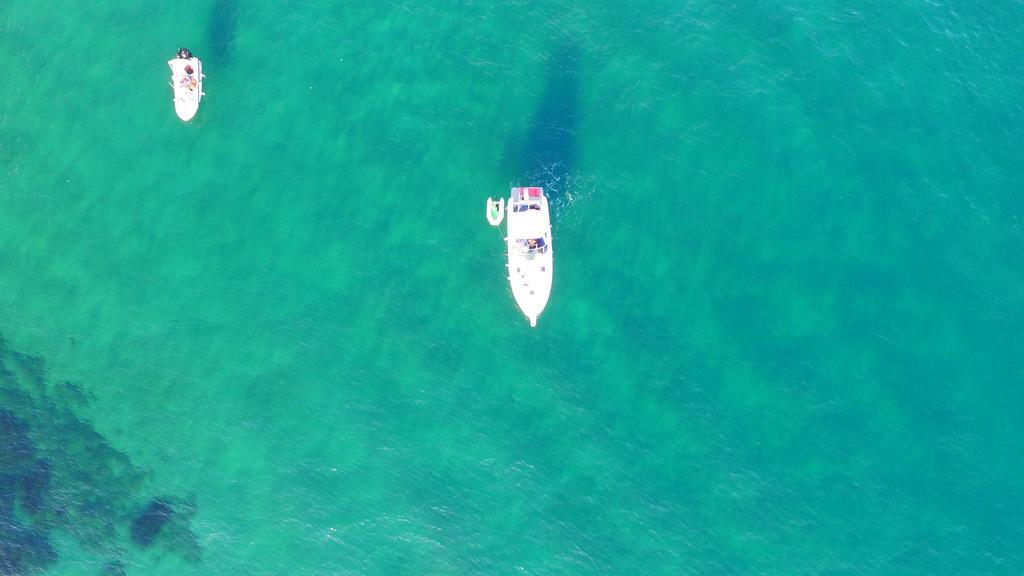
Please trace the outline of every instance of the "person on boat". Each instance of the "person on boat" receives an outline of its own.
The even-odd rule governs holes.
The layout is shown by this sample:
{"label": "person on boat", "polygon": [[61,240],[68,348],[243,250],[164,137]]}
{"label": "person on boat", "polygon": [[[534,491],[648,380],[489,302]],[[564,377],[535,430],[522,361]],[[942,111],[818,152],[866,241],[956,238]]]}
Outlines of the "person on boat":
{"label": "person on boat", "polygon": [[197,85],[197,81],[194,77],[186,76],[181,79],[180,83],[181,88],[191,91],[195,91]]}
{"label": "person on boat", "polygon": [[529,249],[532,250],[536,249],[538,247],[538,243],[536,239],[527,239],[527,244]]}
{"label": "person on boat", "polygon": [[194,70],[191,66],[192,65],[186,65],[185,70],[186,74],[191,75],[193,74]]}

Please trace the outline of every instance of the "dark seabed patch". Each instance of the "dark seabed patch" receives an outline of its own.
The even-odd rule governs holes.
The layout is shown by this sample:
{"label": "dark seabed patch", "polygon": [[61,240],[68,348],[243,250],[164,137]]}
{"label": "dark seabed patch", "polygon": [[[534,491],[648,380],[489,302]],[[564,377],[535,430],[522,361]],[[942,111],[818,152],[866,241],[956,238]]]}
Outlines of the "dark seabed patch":
{"label": "dark seabed patch", "polygon": [[[56,554],[46,533],[22,521],[16,510],[19,499],[30,516],[37,516],[39,512],[34,512],[25,505],[26,494],[34,494],[39,484],[40,469],[46,469],[45,463],[36,457],[36,452],[28,435],[28,427],[7,410],[0,410],[0,574],[7,575],[27,574],[48,568],[56,561]],[[33,496],[34,503],[39,505],[38,496]]]}
{"label": "dark seabed patch", "polygon": [[[82,389],[68,382],[48,383],[42,358],[12,351],[0,336],[0,435],[0,575],[34,574],[47,569],[59,560],[51,541],[55,530],[69,535],[83,547],[97,554],[116,558],[123,548],[122,535],[142,499],[143,472],[134,466],[126,455],[113,448],[79,413],[89,400]],[[198,545],[188,526],[195,509],[194,504],[185,504],[186,513],[174,514],[174,521],[165,526],[151,518],[148,523],[157,527],[152,537],[159,533],[167,548],[191,560],[199,560]],[[177,507],[175,499],[155,500]]]}
{"label": "dark seabed patch", "polygon": [[144,547],[150,546],[163,528],[173,517],[174,511],[170,504],[160,499],[156,499],[151,502],[141,514],[136,517],[131,526],[131,537],[133,542]]}
{"label": "dark seabed patch", "polygon": [[554,202],[563,191],[576,165],[577,149],[578,94],[579,90],[581,53],[579,47],[573,44],[564,44],[555,49],[550,55],[543,92],[523,140],[509,143],[505,156],[512,165],[511,173],[522,179],[519,185],[539,185],[544,187],[550,199]]}
{"label": "dark seabed patch", "polygon": [[208,42],[211,49],[207,59],[221,67],[225,66],[230,58],[234,44],[239,11],[238,3],[234,0],[216,0],[212,8],[209,19]]}
{"label": "dark seabed patch", "polygon": [[182,555],[190,560],[199,561],[200,551],[198,543],[191,531],[191,520],[196,508],[193,502],[167,497],[154,499],[136,516],[131,525],[130,534],[132,542],[141,547],[146,548],[159,544]]}
{"label": "dark seabed patch", "polygon": [[126,574],[125,564],[117,559],[106,564],[101,572],[101,576],[125,576]]}

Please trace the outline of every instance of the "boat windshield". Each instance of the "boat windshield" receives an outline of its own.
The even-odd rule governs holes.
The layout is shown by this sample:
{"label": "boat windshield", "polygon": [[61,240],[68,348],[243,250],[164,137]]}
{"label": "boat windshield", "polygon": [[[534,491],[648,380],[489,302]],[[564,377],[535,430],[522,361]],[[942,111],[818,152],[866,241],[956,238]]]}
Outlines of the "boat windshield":
{"label": "boat windshield", "polygon": [[541,210],[540,204],[529,204],[519,203],[514,206],[514,213],[525,212],[531,210]]}

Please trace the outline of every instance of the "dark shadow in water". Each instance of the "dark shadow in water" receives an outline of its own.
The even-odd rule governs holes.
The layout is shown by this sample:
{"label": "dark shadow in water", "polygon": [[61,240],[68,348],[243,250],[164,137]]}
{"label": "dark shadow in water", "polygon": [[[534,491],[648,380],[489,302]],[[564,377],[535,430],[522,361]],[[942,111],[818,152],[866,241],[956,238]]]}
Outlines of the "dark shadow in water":
{"label": "dark shadow in water", "polygon": [[[60,560],[51,543],[51,531],[58,530],[72,537],[83,547],[97,554],[113,557],[112,567],[123,548],[121,534],[135,527],[123,525],[142,500],[143,474],[125,455],[114,448],[79,414],[87,405],[87,396],[79,387],[67,382],[47,383],[45,365],[41,358],[12,351],[0,336],[0,513],[0,575],[36,574],[49,568]],[[174,513],[173,521],[155,530],[168,549],[190,560],[199,560],[198,545],[188,528],[195,506],[188,503],[185,514]]]}
{"label": "dark shadow in water", "polygon": [[579,90],[581,50],[574,44],[563,44],[550,54],[543,92],[537,109],[522,139],[510,142],[506,149],[505,158],[510,164],[510,173],[519,185],[542,185],[552,200],[563,191],[565,182],[575,168],[577,153],[578,94]]}
{"label": "dark shadow in water", "polygon": [[44,497],[50,486],[51,470],[49,462],[44,460],[40,460],[23,475],[21,484],[22,492],[22,506],[29,515],[38,515],[44,508]]}
{"label": "dark shadow in water", "polygon": [[101,572],[101,576],[126,576],[126,569],[124,563],[118,560],[114,560],[106,564]]}
{"label": "dark shadow in water", "polygon": [[215,0],[209,19],[208,42],[210,50],[208,58],[211,62],[222,68],[228,64],[234,44],[238,18],[239,8],[236,0]]}
{"label": "dark shadow in water", "polygon": [[45,532],[23,522],[18,516],[16,507],[27,491],[31,492],[36,481],[32,478],[38,475],[37,469],[46,464],[37,458],[36,451],[28,434],[28,426],[8,410],[0,410],[0,574],[13,575],[27,574],[50,567],[56,562],[57,556],[48,536]]}
{"label": "dark shadow in water", "polygon": [[149,547],[163,528],[172,518],[174,511],[170,504],[160,499],[154,499],[140,515],[136,517],[132,524],[130,533],[133,542],[143,547]]}
{"label": "dark shadow in water", "polygon": [[135,518],[131,525],[130,534],[132,542],[141,547],[148,548],[156,544],[180,554],[190,561],[200,560],[201,553],[198,543],[191,531],[191,520],[196,508],[193,502],[169,497],[154,498]]}

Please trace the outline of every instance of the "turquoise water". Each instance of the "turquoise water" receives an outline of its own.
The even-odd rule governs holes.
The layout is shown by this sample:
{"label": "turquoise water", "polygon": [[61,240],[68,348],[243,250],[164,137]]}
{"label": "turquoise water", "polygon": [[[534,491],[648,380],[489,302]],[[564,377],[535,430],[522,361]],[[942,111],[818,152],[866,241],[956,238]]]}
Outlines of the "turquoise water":
{"label": "turquoise water", "polygon": [[[277,7],[231,0],[129,6],[12,1],[0,8],[0,303],[0,574],[538,574],[991,575],[1024,573],[1024,344],[1024,196],[1024,5],[1017,3],[694,2],[290,3]],[[552,198],[557,263],[552,299],[534,330],[515,308],[505,276],[501,238],[484,220],[484,200],[519,184],[543,184]],[[183,45],[204,59],[206,97],[194,122],[183,124],[173,114],[166,62]]]}

